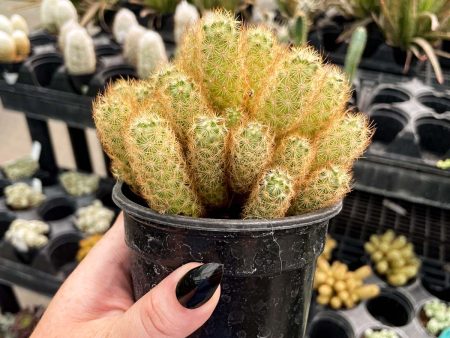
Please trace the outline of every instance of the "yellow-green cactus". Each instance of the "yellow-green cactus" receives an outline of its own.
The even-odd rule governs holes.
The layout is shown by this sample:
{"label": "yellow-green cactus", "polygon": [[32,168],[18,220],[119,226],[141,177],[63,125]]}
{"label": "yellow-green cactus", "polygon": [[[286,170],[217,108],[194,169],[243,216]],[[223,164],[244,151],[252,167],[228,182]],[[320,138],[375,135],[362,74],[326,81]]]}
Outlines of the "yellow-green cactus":
{"label": "yellow-green cactus", "polygon": [[145,198],[151,208],[160,213],[178,214],[197,217],[203,214],[202,207],[194,190],[194,186],[188,174],[188,169],[181,147],[169,122],[156,112],[162,109],[155,105],[147,107],[132,119],[125,139],[131,163],[135,174],[134,178],[139,185],[140,194]]}
{"label": "yellow-green cactus", "polygon": [[299,191],[293,200],[289,212],[290,215],[297,215],[312,211],[331,206],[341,200],[345,194],[349,192],[351,177],[347,171],[339,167],[331,167],[321,169],[316,172],[300,187]]}
{"label": "yellow-green cactus", "polygon": [[291,176],[285,171],[282,169],[276,168],[266,172],[255,186],[243,210],[243,218],[258,218],[267,219],[284,217],[289,206],[291,200],[294,195],[294,183]]}
{"label": "yellow-green cactus", "polygon": [[258,177],[262,172],[270,161],[273,150],[273,137],[267,127],[257,122],[250,122],[239,127],[231,133],[229,155],[229,178],[231,187],[234,192],[242,194],[250,192]]}
{"label": "yellow-green cactus", "polygon": [[189,160],[195,181],[198,193],[205,205],[212,207],[221,207],[226,205],[228,200],[228,195],[225,172],[226,164],[226,142],[228,133],[224,119],[216,117],[203,116],[199,116],[195,118],[189,137]]}
{"label": "yellow-green cactus", "polygon": [[245,114],[241,108],[227,108],[224,113],[225,121],[226,119],[226,124],[227,128],[233,128],[239,125],[243,120],[245,116]]}

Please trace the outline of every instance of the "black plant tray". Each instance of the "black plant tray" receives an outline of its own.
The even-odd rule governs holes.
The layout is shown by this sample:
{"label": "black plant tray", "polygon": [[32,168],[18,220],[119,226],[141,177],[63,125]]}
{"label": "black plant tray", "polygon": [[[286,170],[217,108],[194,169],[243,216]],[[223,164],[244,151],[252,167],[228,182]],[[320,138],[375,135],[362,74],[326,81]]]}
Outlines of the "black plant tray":
{"label": "black plant tray", "polygon": [[342,212],[330,222],[329,232],[338,242],[338,247],[334,250],[332,259],[344,262],[353,270],[370,262],[364,251],[364,244],[369,238],[371,234],[383,232],[392,228],[396,233],[405,235],[415,246],[415,252],[421,256],[422,265],[419,277],[404,287],[394,288],[386,284],[384,280],[375,275],[369,278],[366,282],[380,285],[382,292],[380,296],[371,301],[362,302],[353,309],[335,311],[313,302],[310,319],[309,338],[326,337],[341,338],[360,338],[367,328],[377,329],[386,328],[394,329],[401,338],[415,337],[420,338],[432,337],[423,328],[420,318],[420,312],[424,303],[436,298],[450,302],[450,266],[448,262],[450,258],[450,211],[440,209],[393,199],[388,201],[382,196],[358,191],[354,191],[345,200]]}
{"label": "black plant tray", "polygon": [[[118,209],[112,201],[111,194],[114,181],[110,179],[101,179],[98,190],[95,194],[78,197],[69,196],[59,184],[44,187],[44,192],[48,198],[39,207],[24,211],[14,211],[6,206],[4,196],[0,197],[0,281],[10,285],[18,285],[48,295],[53,295],[67,276],[77,265],[75,257],[79,247],[78,241],[86,236],[75,227],[74,222],[75,212],[80,208],[90,204],[95,199],[101,200],[105,206],[118,213]],[[4,234],[12,221],[17,218],[42,220],[50,225],[49,242],[45,247],[38,251],[28,255],[20,254],[8,243],[3,239]]]}

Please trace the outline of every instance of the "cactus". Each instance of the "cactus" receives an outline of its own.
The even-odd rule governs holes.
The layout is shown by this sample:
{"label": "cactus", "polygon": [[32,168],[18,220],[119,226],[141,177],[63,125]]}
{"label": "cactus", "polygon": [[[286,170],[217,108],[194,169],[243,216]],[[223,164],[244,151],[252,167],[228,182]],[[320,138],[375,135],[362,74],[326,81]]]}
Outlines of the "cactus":
{"label": "cactus", "polygon": [[21,252],[27,252],[31,249],[38,249],[43,247],[48,243],[48,239],[47,235],[50,229],[49,225],[43,222],[38,220],[34,220],[16,219],[11,224],[9,228],[5,234],[5,240],[13,245],[15,249]]}
{"label": "cactus", "polygon": [[242,214],[243,218],[260,218],[267,219],[284,217],[289,206],[291,200],[294,195],[294,183],[291,176],[285,171],[279,168],[275,168],[264,173],[253,189],[247,202],[246,203]]}
{"label": "cactus", "polygon": [[109,209],[104,207],[100,200],[95,200],[93,203],[85,207],[83,207],[77,210],[76,217],[74,223],[77,228],[84,233],[89,235],[98,234],[102,234],[106,232],[110,227],[115,215],[113,211]]}
{"label": "cactus", "polygon": [[12,37],[6,33],[2,31],[0,31],[0,62],[5,63],[10,63],[14,61],[15,59],[15,45],[14,41]]}
{"label": "cactus", "polygon": [[369,143],[372,132],[367,119],[364,114],[356,114],[348,113],[343,119],[339,120],[327,131],[323,133],[317,143],[317,154],[315,158],[313,168],[317,169],[330,163],[344,167],[349,167],[364,151]]}
{"label": "cactus", "polygon": [[29,34],[29,30],[28,25],[26,21],[22,16],[17,14],[13,14],[10,19],[10,21],[13,27],[13,30],[19,30],[23,32],[27,35]]}
{"label": "cactus", "polygon": [[388,230],[382,235],[372,235],[369,242],[365,243],[365,251],[371,255],[371,259],[375,265],[377,272],[381,275],[385,275],[388,283],[394,286],[401,286],[406,284],[409,280],[417,275],[420,267],[420,262],[414,252],[414,248],[412,244],[408,242],[404,236],[396,236],[392,230]]}
{"label": "cactus", "polygon": [[0,14],[0,31],[4,32],[9,35],[12,35],[14,29],[12,24],[9,19],[5,16]]}
{"label": "cactus", "polygon": [[159,66],[167,62],[168,60],[165,48],[163,41],[161,37],[157,32],[152,31],[148,31],[143,34],[139,41],[138,47],[137,64],[137,72],[140,78],[145,79],[152,75],[157,68]]}
{"label": "cactus", "polygon": [[147,6],[151,9],[160,14],[165,14],[174,13],[176,7],[180,0],[145,0],[144,2],[146,6]]}
{"label": "cactus", "polygon": [[64,59],[67,70],[70,75],[86,75],[94,73],[96,69],[96,58],[93,40],[84,29],[73,29],[67,34],[65,43],[64,54]]}
{"label": "cactus", "polygon": [[129,30],[127,34],[124,42],[123,53],[125,60],[130,64],[135,67],[137,67],[138,61],[138,52],[139,42],[143,35],[145,34],[146,30],[143,26],[137,25],[133,25]]}
{"label": "cactus", "polygon": [[78,15],[75,7],[70,0],[59,0],[56,9],[55,22],[58,28],[59,31],[65,23],[69,21],[78,21]]}
{"label": "cactus", "polygon": [[292,41],[294,45],[299,46],[306,44],[308,37],[309,25],[307,16],[304,14],[297,14],[293,20],[293,21],[290,26],[289,34]]}
{"label": "cactus", "polygon": [[321,169],[312,174],[310,178],[302,185],[294,199],[288,213],[291,215],[297,215],[331,206],[341,200],[345,194],[349,192],[350,188],[350,182],[351,178],[348,172],[341,168],[333,166],[331,167]]}
{"label": "cactus", "polygon": [[58,30],[57,23],[56,25],[56,20],[57,12],[56,12],[59,1],[60,0],[43,0],[41,4],[40,11],[41,24],[43,25],[44,29],[45,29],[51,33],[56,33]]}
{"label": "cactus", "polygon": [[30,41],[27,36],[24,32],[19,30],[15,30],[12,35],[15,45],[15,56],[17,61],[21,61],[28,57],[28,54],[29,56],[31,50],[31,46]]}
{"label": "cactus", "polygon": [[203,209],[194,190],[194,186],[188,174],[187,164],[183,156],[181,147],[168,121],[160,116],[156,112],[162,109],[154,105],[146,108],[137,115],[131,122],[125,139],[129,152],[131,164],[136,174],[135,178],[139,185],[140,194],[148,201],[150,207],[160,213],[178,214],[197,217],[203,215]]}
{"label": "cactus", "polygon": [[124,42],[129,31],[134,25],[138,25],[137,20],[133,12],[125,8],[121,8],[117,13],[114,18],[113,25],[112,29],[115,40],[120,44]]}
{"label": "cactus", "polygon": [[314,158],[315,153],[309,140],[303,137],[295,135],[290,135],[281,141],[275,152],[273,160],[274,165],[284,168],[293,178],[296,183],[301,183],[308,173],[312,162]]}
{"label": "cactus", "polygon": [[234,18],[229,13],[221,12],[217,12],[208,16],[186,34],[186,43],[180,48],[177,56],[178,64],[182,70],[192,77],[197,82],[201,84],[206,97],[216,111],[221,111],[227,108],[235,108],[240,107],[244,99],[244,84],[242,76],[243,66],[243,60],[239,53],[239,47],[240,43],[238,25]]}
{"label": "cactus", "polygon": [[422,310],[425,315],[427,319],[426,326],[427,331],[431,334],[435,336],[439,336],[442,332],[450,327],[450,307],[445,303],[437,299],[429,301],[423,306]]}
{"label": "cactus", "polygon": [[183,0],[177,6],[175,11],[174,20],[174,35],[175,41],[177,45],[182,41],[183,34],[199,19],[199,15],[195,6],[191,5],[187,1]]}
{"label": "cactus", "polygon": [[96,192],[98,188],[99,184],[99,177],[94,174],[89,174],[81,173],[73,171],[62,173],[59,177],[60,182],[64,189],[69,195],[74,196],[80,196],[92,194]]}
{"label": "cactus", "polygon": [[377,296],[380,292],[380,287],[375,284],[364,284],[364,280],[368,278],[372,273],[370,266],[363,266],[354,271],[349,271],[348,266],[338,261],[334,262],[330,265],[326,259],[320,257],[317,262],[317,267],[314,280],[314,289],[318,290],[317,302],[322,305],[327,305],[336,310],[344,307],[348,309],[352,308],[360,302]]}
{"label": "cactus", "polygon": [[82,29],[82,26],[77,22],[72,20],[64,23],[64,24],[60,29],[60,31],[58,37],[58,44],[59,48],[63,53],[64,51],[66,42],[66,38],[69,32],[76,29]]}
{"label": "cactus", "polygon": [[5,188],[4,191],[6,199],[6,204],[10,207],[16,210],[20,210],[32,208],[37,206],[41,204],[45,200],[46,196],[40,191],[34,189],[34,188],[23,182],[18,182]]}
{"label": "cactus", "polygon": [[29,156],[27,156],[22,158],[6,163],[2,165],[2,169],[8,179],[12,180],[16,180],[20,179],[29,178],[33,176],[39,168],[39,162]]}
{"label": "cactus", "polygon": [[253,114],[256,118],[273,129],[277,136],[281,136],[299,124],[303,116],[308,113],[313,99],[316,100],[315,93],[315,88],[322,80],[316,75],[321,66],[321,57],[311,48],[305,47],[296,49],[290,53],[285,53],[284,59],[278,67],[274,74],[265,85],[265,90],[260,96],[255,98],[256,102],[256,108]]}
{"label": "cactus", "polygon": [[230,138],[229,153],[229,177],[232,190],[237,193],[242,194],[249,192],[259,176],[271,160],[271,156],[273,151],[273,137],[267,127],[257,122],[250,122],[240,126],[233,130]]}
{"label": "cactus", "polygon": [[226,142],[228,133],[224,119],[216,117],[203,116],[199,116],[195,118],[190,135],[189,146],[189,160],[198,192],[204,204],[210,207],[222,207],[226,205],[228,201],[228,195],[225,172],[226,156]]}
{"label": "cactus", "polygon": [[226,124],[227,128],[231,129],[239,125],[239,124],[243,119],[245,115],[244,111],[240,108],[228,108],[224,110],[224,115],[226,122]]}
{"label": "cactus", "polygon": [[345,63],[344,68],[349,78],[349,81],[352,82],[356,75],[357,70],[363,53],[367,42],[367,31],[365,27],[361,26],[356,28],[352,35],[350,43],[345,58]]}

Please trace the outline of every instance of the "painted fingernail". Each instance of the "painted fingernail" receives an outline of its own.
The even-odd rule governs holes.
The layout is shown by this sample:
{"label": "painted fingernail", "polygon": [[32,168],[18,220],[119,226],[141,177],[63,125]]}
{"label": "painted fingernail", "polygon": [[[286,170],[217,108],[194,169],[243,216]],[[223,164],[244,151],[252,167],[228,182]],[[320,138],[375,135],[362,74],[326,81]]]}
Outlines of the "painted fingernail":
{"label": "painted fingernail", "polygon": [[198,308],[210,299],[221,282],[223,274],[223,265],[216,263],[207,263],[191,270],[178,282],[176,290],[176,295],[181,305],[189,309]]}

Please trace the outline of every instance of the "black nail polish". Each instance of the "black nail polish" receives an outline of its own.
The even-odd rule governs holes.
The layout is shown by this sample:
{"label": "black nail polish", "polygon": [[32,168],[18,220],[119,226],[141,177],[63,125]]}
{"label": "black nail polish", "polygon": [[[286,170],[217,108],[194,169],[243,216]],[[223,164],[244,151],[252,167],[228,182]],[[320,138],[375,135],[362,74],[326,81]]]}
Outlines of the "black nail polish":
{"label": "black nail polish", "polygon": [[223,265],[216,263],[207,263],[191,270],[178,282],[176,290],[176,296],[182,306],[191,309],[198,308],[210,299],[221,282],[223,274]]}

